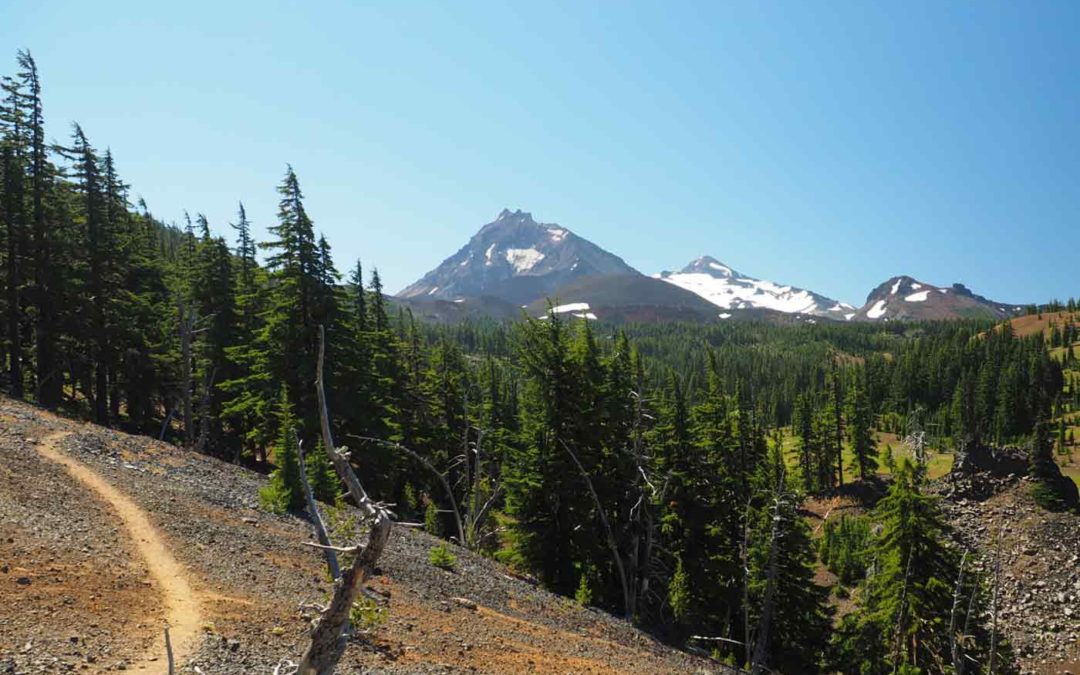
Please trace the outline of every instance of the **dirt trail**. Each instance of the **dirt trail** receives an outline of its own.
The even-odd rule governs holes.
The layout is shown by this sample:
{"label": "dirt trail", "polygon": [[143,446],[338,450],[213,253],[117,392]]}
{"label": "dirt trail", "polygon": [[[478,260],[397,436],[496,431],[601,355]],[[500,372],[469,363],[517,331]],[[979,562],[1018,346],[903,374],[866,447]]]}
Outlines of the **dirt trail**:
{"label": "dirt trail", "polygon": [[[93,470],[60,450],[59,443],[72,432],[59,432],[47,436],[37,447],[38,453],[45,458],[63,466],[71,476],[90,489],[116,513],[162,593],[174,656],[178,665],[197,649],[201,620],[200,603],[189,582],[188,572],[175,558],[159,532],[142,509]],[[167,673],[166,653],[163,634],[156,642],[152,653],[147,654],[143,662],[134,664],[133,668],[142,672],[156,672]]]}

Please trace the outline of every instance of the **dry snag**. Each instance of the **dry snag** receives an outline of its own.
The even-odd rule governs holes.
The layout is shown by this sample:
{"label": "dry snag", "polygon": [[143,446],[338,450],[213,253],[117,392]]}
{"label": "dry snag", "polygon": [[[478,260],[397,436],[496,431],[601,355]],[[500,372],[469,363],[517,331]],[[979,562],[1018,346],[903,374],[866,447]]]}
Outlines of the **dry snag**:
{"label": "dry snag", "polygon": [[[324,446],[338,474],[346,485],[349,494],[370,525],[366,543],[338,550],[328,543],[318,546],[327,550],[336,550],[354,555],[351,565],[335,578],[333,595],[329,604],[314,623],[311,634],[311,641],[295,671],[300,675],[330,675],[334,672],[347,644],[350,613],[356,599],[387,543],[392,526],[389,511],[369,497],[349,462],[347,449],[336,449],[332,437],[329,413],[324,388],[323,367],[325,352],[325,329],[320,325],[316,385]],[[317,513],[317,507],[312,499],[308,505]],[[321,517],[313,513],[316,522],[321,522]]]}

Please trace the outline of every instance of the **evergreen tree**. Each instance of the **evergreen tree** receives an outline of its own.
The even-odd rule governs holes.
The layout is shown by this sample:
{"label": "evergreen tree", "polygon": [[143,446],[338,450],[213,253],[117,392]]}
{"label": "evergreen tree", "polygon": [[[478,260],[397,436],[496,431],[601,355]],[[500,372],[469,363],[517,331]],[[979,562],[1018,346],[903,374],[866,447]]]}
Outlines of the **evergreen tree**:
{"label": "evergreen tree", "polygon": [[[841,670],[845,673],[921,672],[915,668],[944,671],[944,664],[952,664],[954,641],[976,663],[986,663],[989,641],[983,621],[981,588],[973,576],[962,577],[960,573],[960,555],[947,541],[947,527],[933,498],[920,493],[915,469],[905,460],[896,474],[888,494],[877,506],[874,516],[881,528],[870,551],[872,571],[865,585],[859,610],[845,619],[834,640],[841,653]],[[973,599],[954,608],[954,593]],[[1007,644],[998,644],[1004,652],[997,657],[1007,664]],[[967,624],[974,639],[965,639],[962,628]],[[958,620],[950,624],[949,617],[959,611]]]}
{"label": "evergreen tree", "polygon": [[847,392],[846,414],[848,439],[854,457],[853,463],[859,474],[860,479],[865,480],[873,474],[877,467],[873,429],[873,415],[862,381],[862,373],[857,371],[853,376]]}
{"label": "evergreen tree", "polygon": [[271,475],[270,483],[260,491],[260,501],[264,508],[273,512],[280,513],[290,510],[299,510],[304,508],[305,498],[301,481],[297,451],[298,435],[298,421],[294,415],[287,391],[282,388],[276,412],[277,432],[277,440],[273,450],[273,458],[277,467]]}
{"label": "evergreen tree", "polygon": [[318,500],[328,504],[335,504],[340,494],[338,477],[321,439],[317,443],[314,451],[305,457],[305,462],[308,480],[314,496]]}
{"label": "evergreen tree", "polygon": [[748,592],[749,614],[752,629],[750,654],[751,672],[820,672],[825,666],[827,640],[831,628],[827,603],[827,590],[813,583],[815,562],[808,526],[798,512],[798,498],[787,486],[784,463],[779,444],[774,447],[770,461],[763,463],[757,472],[755,482],[761,493],[769,496],[757,504],[751,513]]}

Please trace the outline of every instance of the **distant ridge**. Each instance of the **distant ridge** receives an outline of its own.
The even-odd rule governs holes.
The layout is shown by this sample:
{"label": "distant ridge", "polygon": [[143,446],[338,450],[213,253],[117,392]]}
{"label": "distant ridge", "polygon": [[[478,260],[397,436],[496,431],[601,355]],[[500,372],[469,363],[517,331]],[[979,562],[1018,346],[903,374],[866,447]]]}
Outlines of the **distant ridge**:
{"label": "distant ridge", "polygon": [[1014,305],[993,301],[974,293],[962,284],[957,283],[949,287],[941,287],[919,281],[906,275],[892,277],[876,287],[868,296],[865,304],[852,319],[863,321],[930,320],[939,320],[969,318],[981,318],[999,320],[1020,313],[1023,308],[1019,305]]}

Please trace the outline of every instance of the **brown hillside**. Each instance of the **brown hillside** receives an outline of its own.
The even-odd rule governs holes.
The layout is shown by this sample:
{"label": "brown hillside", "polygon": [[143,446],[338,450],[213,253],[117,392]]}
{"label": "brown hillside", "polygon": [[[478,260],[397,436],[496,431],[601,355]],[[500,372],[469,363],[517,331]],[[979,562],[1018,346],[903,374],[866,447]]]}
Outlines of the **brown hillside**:
{"label": "brown hillside", "polygon": [[[1080,312],[1073,312],[1063,311],[1061,312],[1045,312],[1041,314],[1019,316],[1011,319],[1011,324],[1015,333],[1019,338],[1041,333],[1048,336],[1054,325],[1060,326],[1070,321],[1080,323]],[[1003,324],[996,327],[997,331],[1002,329]]]}
{"label": "brown hillside", "polygon": [[[299,659],[310,618],[300,606],[324,600],[330,592],[321,555],[302,544],[313,537],[305,520],[274,516],[256,509],[257,491],[266,481],[263,476],[161,443],[55,417],[18,402],[0,398],[0,653],[0,673],[132,670],[136,672],[165,672],[162,629],[169,620],[184,671],[210,674],[270,673],[282,658]],[[503,566],[453,547],[458,562],[453,573],[431,566],[427,555],[436,540],[420,532],[396,528],[372,588],[388,609],[388,618],[375,628],[369,644],[351,644],[338,672],[423,673],[685,673],[722,671],[718,664],[673,650],[608,614],[585,609],[510,576]]]}

